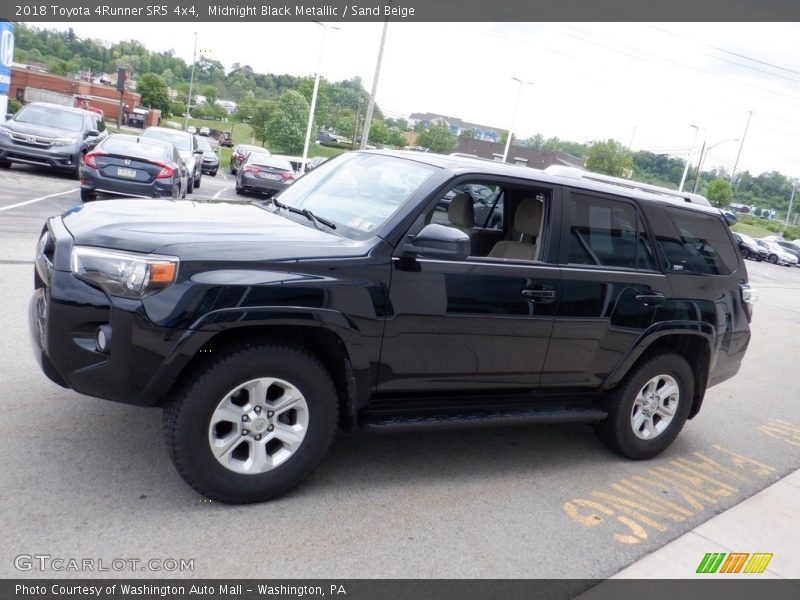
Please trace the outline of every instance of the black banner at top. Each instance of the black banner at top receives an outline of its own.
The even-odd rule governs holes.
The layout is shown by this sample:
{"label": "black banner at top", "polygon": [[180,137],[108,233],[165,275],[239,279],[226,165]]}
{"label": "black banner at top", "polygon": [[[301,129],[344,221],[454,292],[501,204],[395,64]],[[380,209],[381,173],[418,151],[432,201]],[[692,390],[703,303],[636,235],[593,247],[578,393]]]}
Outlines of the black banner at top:
{"label": "black banner at top", "polygon": [[761,21],[800,21],[800,0],[462,0],[301,0],[284,2],[276,0],[4,0],[0,9],[0,18],[13,21],[33,22],[62,21],[199,22],[259,22],[324,21],[463,22],[591,21],[602,22],[637,21],[706,21],[710,22]]}

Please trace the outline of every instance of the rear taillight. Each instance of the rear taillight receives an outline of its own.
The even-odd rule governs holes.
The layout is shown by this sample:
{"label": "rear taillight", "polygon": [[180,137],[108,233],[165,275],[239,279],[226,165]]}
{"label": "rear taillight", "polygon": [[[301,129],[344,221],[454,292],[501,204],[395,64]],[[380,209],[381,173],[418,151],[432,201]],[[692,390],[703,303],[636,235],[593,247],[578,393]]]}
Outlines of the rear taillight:
{"label": "rear taillight", "polygon": [[174,168],[168,165],[163,164],[159,163],[155,163],[161,167],[161,169],[157,175],[156,174],[156,179],[161,179],[172,178],[174,174]]}
{"label": "rear taillight", "polygon": [[283,172],[282,171],[281,176],[285,181],[293,181],[296,179],[296,175],[294,173],[290,172]]}
{"label": "rear taillight", "polygon": [[84,165],[93,168],[97,168],[95,158],[98,156],[102,156],[105,154],[101,152],[89,152],[84,157]]}
{"label": "rear taillight", "polygon": [[255,166],[249,165],[248,165],[243,168],[244,172],[254,173],[258,173],[262,171],[262,169]]}

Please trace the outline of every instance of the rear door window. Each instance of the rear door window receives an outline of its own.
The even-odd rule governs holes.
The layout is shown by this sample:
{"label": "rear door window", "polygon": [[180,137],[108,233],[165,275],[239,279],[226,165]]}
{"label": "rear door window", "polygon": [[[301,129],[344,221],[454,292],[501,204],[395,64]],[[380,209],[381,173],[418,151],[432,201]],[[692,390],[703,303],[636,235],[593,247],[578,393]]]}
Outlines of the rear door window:
{"label": "rear door window", "polygon": [[568,237],[566,263],[575,264],[647,269],[655,269],[655,262],[652,248],[642,222],[634,205],[628,202],[599,197],[583,193],[571,193],[567,203]]}

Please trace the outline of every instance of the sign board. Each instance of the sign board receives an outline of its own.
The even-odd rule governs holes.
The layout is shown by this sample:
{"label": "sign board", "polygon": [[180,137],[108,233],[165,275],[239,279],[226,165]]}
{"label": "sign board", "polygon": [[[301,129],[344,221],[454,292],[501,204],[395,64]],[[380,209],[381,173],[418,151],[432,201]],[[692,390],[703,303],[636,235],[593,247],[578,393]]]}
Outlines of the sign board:
{"label": "sign board", "polygon": [[13,62],[14,50],[14,26],[11,22],[0,21],[0,95],[7,95],[10,87],[10,82],[11,66]]}

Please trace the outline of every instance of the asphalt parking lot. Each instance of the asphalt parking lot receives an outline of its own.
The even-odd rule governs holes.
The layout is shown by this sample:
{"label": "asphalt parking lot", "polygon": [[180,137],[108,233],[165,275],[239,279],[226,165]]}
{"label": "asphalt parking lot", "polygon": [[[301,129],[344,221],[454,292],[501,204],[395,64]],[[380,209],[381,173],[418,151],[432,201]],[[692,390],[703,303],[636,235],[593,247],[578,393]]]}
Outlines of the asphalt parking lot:
{"label": "asphalt parking lot", "polygon": [[[702,410],[665,454],[647,463],[629,462],[607,452],[584,424],[387,435],[359,433],[339,437],[326,461],[303,486],[274,502],[235,508],[206,502],[182,482],[169,461],[162,438],[160,412],[92,399],[58,387],[43,376],[31,355],[27,329],[27,302],[32,290],[33,250],[44,219],[80,203],[77,181],[42,170],[16,166],[0,172],[0,325],[4,334],[0,350],[0,427],[1,577],[94,576],[341,578],[415,577],[448,578],[605,578],[800,467],[800,378],[797,374],[797,341],[800,330],[800,269],[748,262],[751,284],[761,290],[753,324],[753,339],[739,376],[709,390]],[[52,557],[137,560],[194,559],[194,572],[125,570],[97,573],[16,570],[14,558],[21,554],[46,554]],[[222,167],[215,179],[204,175],[199,195],[234,200],[233,179]],[[800,565],[783,568],[800,578]]]}

